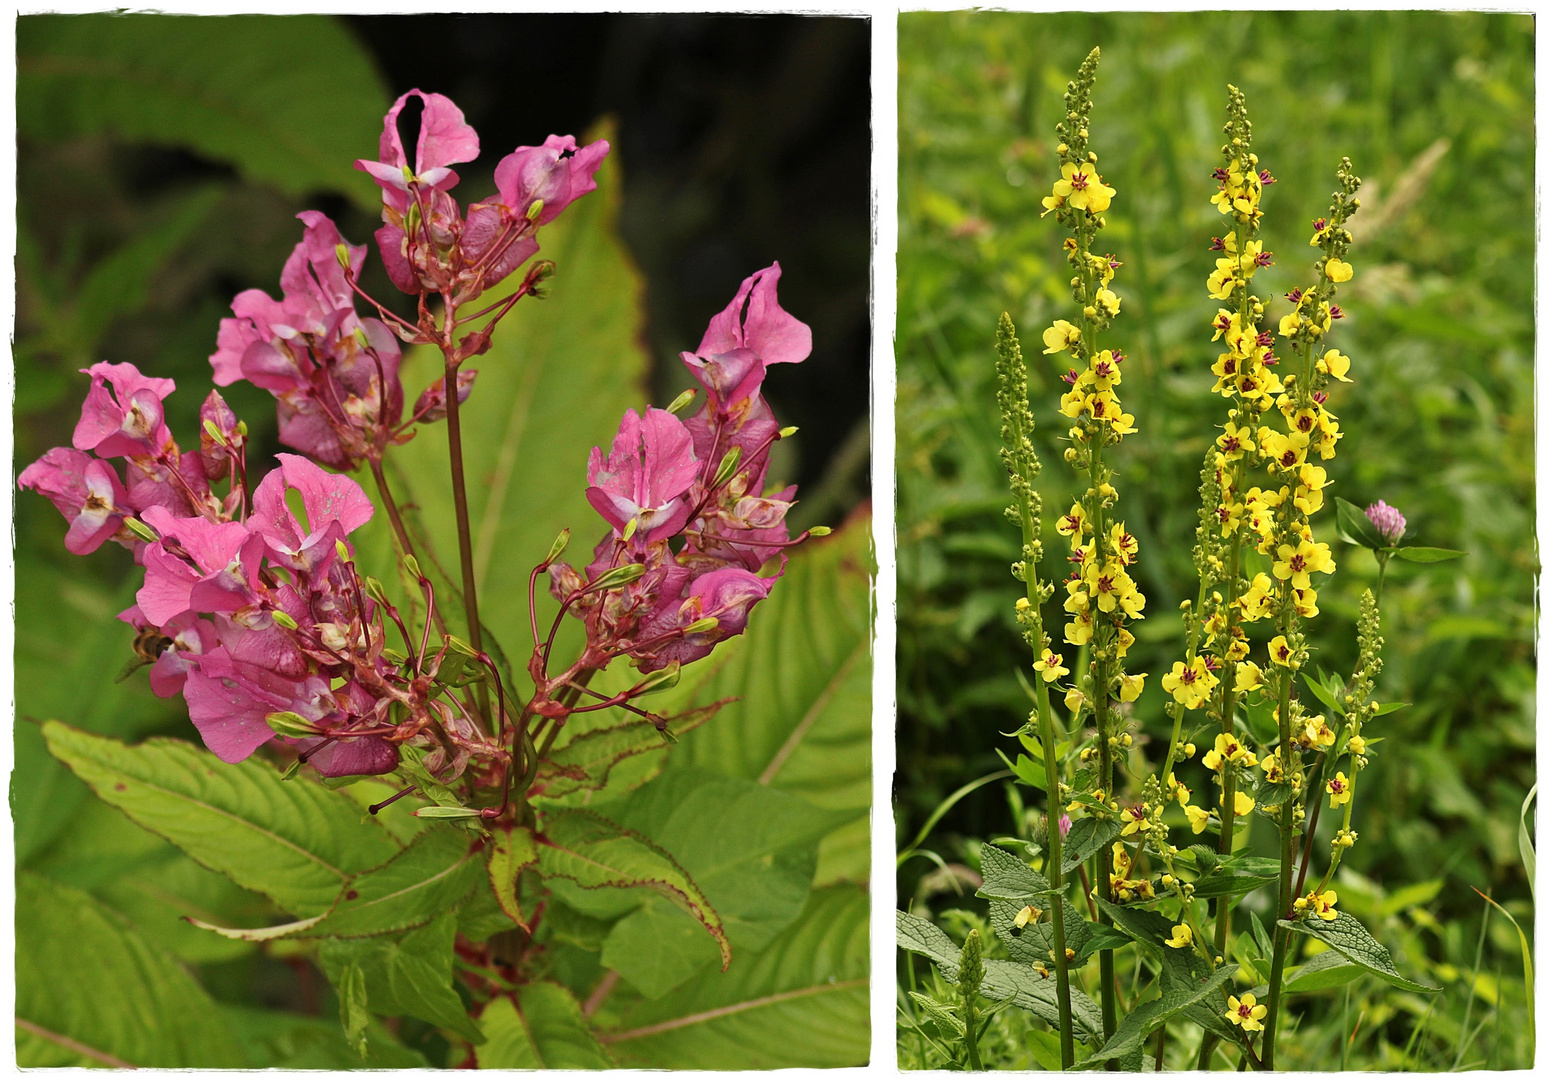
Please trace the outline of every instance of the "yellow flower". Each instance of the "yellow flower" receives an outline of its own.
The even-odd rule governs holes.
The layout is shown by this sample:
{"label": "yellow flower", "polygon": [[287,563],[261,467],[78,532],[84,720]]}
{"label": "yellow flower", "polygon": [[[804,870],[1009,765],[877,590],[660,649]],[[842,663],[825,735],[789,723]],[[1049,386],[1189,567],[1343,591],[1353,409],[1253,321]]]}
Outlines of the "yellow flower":
{"label": "yellow flower", "polygon": [[1126,627],[1120,627],[1118,632],[1117,643],[1117,657],[1120,659],[1126,656],[1128,650],[1135,640],[1134,636],[1128,631]]}
{"label": "yellow flower", "polygon": [[1317,593],[1315,589],[1307,588],[1293,590],[1292,595],[1293,604],[1297,614],[1305,618],[1314,618],[1320,613],[1317,604]]}
{"label": "yellow flower", "polygon": [[1343,772],[1339,771],[1334,778],[1327,782],[1326,791],[1331,796],[1330,805],[1334,808],[1344,805],[1351,799],[1352,791],[1352,786]]}
{"label": "yellow flower", "polygon": [[1070,163],[1061,166],[1062,178],[1054,183],[1053,196],[1066,201],[1069,206],[1093,213],[1100,213],[1108,208],[1115,190],[1102,182],[1096,171],[1094,162]]}
{"label": "yellow flower", "polygon": [[1348,743],[1348,749],[1352,754],[1361,755],[1365,753],[1366,747],[1365,740],[1360,736],[1356,735],[1351,737]]}
{"label": "yellow flower", "polygon": [[1336,349],[1330,349],[1317,361],[1316,368],[1320,373],[1328,374],[1339,381],[1352,382],[1347,376],[1350,366],[1349,358]]}
{"label": "yellow flower", "polygon": [[1015,917],[1014,924],[1017,929],[1022,929],[1030,923],[1036,922],[1040,916],[1041,910],[1030,905],[1027,905],[1020,910]]}
{"label": "yellow flower", "polygon": [[1256,444],[1252,438],[1252,432],[1249,426],[1238,427],[1234,422],[1227,422],[1223,434],[1214,441],[1224,453],[1225,459],[1233,461],[1239,459],[1245,453],[1256,449]]}
{"label": "yellow flower", "polygon": [[1120,700],[1124,702],[1133,702],[1142,694],[1147,674],[1130,675],[1124,674],[1121,678]]}
{"label": "yellow flower", "polygon": [[1277,635],[1269,641],[1268,649],[1269,655],[1272,661],[1280,666],[1293,667],[1294,651],[1289,648],[1285,635]]}
{"label": "yellow flower", "polygon": [[1258,573],[1247,591],[1239,597],[1237,603],[1240,608],[1242,619],[1247,622],[1257,621],[1272,614],[1274,587],[1271,579],[1264,573]]}
{"label": "yellow flower", "polygon": [[1050,354],[1063,351],[1071,344],[1079,341],[1081,336],[1079,328],[1064,320],[1055,320],[1054,325],[1043,332],[1043,340],[1046,347],[1043,354]]}
{"label": "yellow flower", "polygon": [[1183,808],[1195,834],[1201,834],[1208,825],[1210,818],[1209,812],[1201,807],[1188,805]]}
{"label": "yellow flower", "polygon": [[1134,535],[1126,531],[1124,524],[1120,523],[1114,523],[1109,530],[1109,546],[1119,560],[1125,565],[1132,565],[1137,556],[1138,541]]}
{"label": "yellow flower", "polygon": [[1234,796],[1234,812],[1236,817],[1243,817],[1251,812],[1255,806],[1255,801],[1243,792],[1237,791]]}
{"label": "yellow flower", "polygon": [[1075,614],[1075,618],[1065,626],[1065,642],[1076,647],[1089,643],[1093,636],[1093,619],[1090,611],[1088,607]]}
{"label": "yellow flower", "polygon": [[1140,803],[1123,810],[1121,817],[1124,823],[1121,835],[1128,836],[1138,832],[1148,832],[1152,827],[1152,822],[1148,819],[1146,804]]}
{"label": "yellow flower", "polygon": [[1246,1032],[1263,1031],[1262,1019],[1267,1013],[1267,1006],[1257,1004],[1254,994],[1248,992],[1239,997],[1229,996],[1227,1004],[1226,1018]]}
{"label": "yellow flower", "polygon": [[1346,282],[1352,278],[1353,272],[1351,265],[1337,258],[1330,258],[1325,265],[1325,272],[1328,279],[1336,283]]}
{"label": "yellow flower", "polygon": [[1283,472],[1294,472],[1305,460],[1308,452],[1309,438],[1306,434],[1296,431],[1281,434],[1265,428],[1259,430],[1260,445],[1265,456]]}
{"label": "yellow flower", "polygon": [[1314,572],[1333,573],[1336,567],[1331,559],[1329,545],[1303,540],[1294,548],[1285,543],[1279,546],[1276,559],[1273,565],[1273,575],[1280,580],[1290,580],[1294,588],[1302,589],[1310,586],[1309,573]]}
{"label": "yellow flower", "polygon": [[1306,737],[1311,743],[1324,749],[1332,747],[1336,741],[1336,735],[1323,716],[1318,714],[1309,718],[1306,722],[1305,733]]}
{"label": "yellow flower", "polygon": [[1283,772],[1276,754],[1270,754],[1262,760],[1261,765],[1265,779],[1270,783],[1280,783],[1283,779]]}
{"label": "yellow flower", "polygon": [[1172,937],[1166,940],[1166,945],[1173,948],[1182,949],[1190,947],[1193,941],[1191,928],[1185,924],[1174,924],[1172,928]]}
{"label": "yellow flower", "polygon": [[1173,775],[1171,781],[1172,790],[1178,804],[1185,807],[1189,804],[1191,794],[1190,790],[1186,785],[1179,782]]}
{"label": "yellow flower", "polygon": [[1294,904],[1294,910],[1297,915],[1302,913],[1308,908],[1312,909],[1320,918],[1326,921],[1332,921],[1336,919],[1338,914],[1334,908],[1338,897],[1334,890],[1328,890],[1322,893],[1312,892],[1301,898],[1296,900]]}
{"label": "yellow flower", "polygon": [[1091,358],[1090,365],[1085,376],[1098,391],[1108,390],[1121,383],[1121,373],[1119,361],[1110,350],[1104,350]]}
{"label": "yellow flower", "polygon": [[1060,518],[1056,524],[1056,531],[1061,535],[1072,538],[1072,543],[1077,546],[1088,524],[1085,510],[1082,503],[1076,502],[1071,505],[1069,513]]}
{"label": "yellow flower", "polygon": [[1119,877],[1125,878],[1131,869],[1131,859],[1124,844],[1115,841],[1112,848],[1112,872]]}
{"label": "yellow flower", "polygon": [[1236,666],[1236,686],[1237,690],[1244,693],[1257,688],[1263,685],[1262,671],[1258,665],[1251,661],[1244,661]]}
{"label": "yellow flower", "polygon": [[1063,666],[1061,654],[1052,653],[1050,649],[1045,648],[1040,659],[1034,663],[1034,669],[1040,672],[1045,682],[1051,683],[1060,677],[1069,673],[1069,669]]}
{"label": "yellow flower", "polygon": [[1109,317],[1115,317],[1119,312],[1121,300],[1117,295],[1105,287],[1098,289],[1096,296],[1097,305],[1104,309]]}
{"label": "yellow flower", "polygon": [[1202,657],[1196,657],[1190,665],[1179,661],[1174,663],[1172,672],[1162,677],[1162,685],[1184,708],[1197,709],[1207,703],[1217,680],[1208,670]]}

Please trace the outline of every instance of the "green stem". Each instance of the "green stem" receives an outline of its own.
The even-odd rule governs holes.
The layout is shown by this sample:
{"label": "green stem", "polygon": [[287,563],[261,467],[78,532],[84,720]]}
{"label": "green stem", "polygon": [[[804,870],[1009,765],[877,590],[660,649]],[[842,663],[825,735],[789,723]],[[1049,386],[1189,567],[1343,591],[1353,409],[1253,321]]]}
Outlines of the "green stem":
{"label": "green stem", "polygon": [[[1274,1067],[1279,1009],[1286,955],[1289,948],[1289,932],[1277,924],[1277,920],[1292,918],[1294,814],[1295,806],[1293,798],[1282,803],[1280,814],[1280,859],[1279,892],[1275,921],[1274,950],[1269,983],[1268,1011],[1263,1038],[1262,1066],[1270,1072]],[[1280,767],[1287,777],[1292,763],[1287,760],[1291,749],[1291,728],[1289,702],[1293,676],[1287,667],[1281,677],[1279,716],[1279,745]]]}
{"label": "green stem", "polygon": [[978,1044],[977,1015],[975,1004],[975,996],[969,995],[964,1002],[963,1019],[965,1026],[964,1040],[971,1069],[975,1071],[983,1071]]}
{"label": "green stem", "polygon": [[[475,651],[483,652],[481,624],[479,616],[470,519],[467,500],[458,396],[455,390],[459,364],[448,354],[445,367],[445,386],[452,389],[446,394],[448,439],[450,470],[457,528],[464,603],[468,624],[469,642]],[[484,719],[489,717],[489,697],[487,685],[481,682],[476,689],[478,707]],[[449,324],[446,338],[450,339]]]}

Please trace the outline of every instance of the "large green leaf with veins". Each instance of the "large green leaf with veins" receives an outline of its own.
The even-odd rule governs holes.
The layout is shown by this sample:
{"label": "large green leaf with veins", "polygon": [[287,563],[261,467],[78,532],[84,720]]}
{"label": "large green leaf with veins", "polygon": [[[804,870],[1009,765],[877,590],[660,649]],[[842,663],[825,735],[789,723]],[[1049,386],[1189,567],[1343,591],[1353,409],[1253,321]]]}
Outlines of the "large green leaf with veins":
{"label": "large green leaf with veins", "polygon": [[374,159],[388,98],[368,56],[339,20],[320,16],[189,18],[154,14],[28,15],[17,20],[17,122],[19,134],[43,141],[107,133],[124,140],[183,147],[211,159],[232,164],[246,177],[297,197],[320,190],[339,191],[374,209],[380,199],[373,181],[351,165],[356,158]]}

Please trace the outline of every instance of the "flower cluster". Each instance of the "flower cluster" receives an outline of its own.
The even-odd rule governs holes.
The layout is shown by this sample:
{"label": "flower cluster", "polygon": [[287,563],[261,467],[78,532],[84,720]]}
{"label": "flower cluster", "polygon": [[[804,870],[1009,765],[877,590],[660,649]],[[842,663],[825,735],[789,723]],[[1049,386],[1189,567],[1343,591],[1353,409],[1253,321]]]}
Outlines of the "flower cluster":
{"label": "flower cluster", "polygon": [[[601,668],[617,656],[627,656],[646,674],[703,658],[720,641],[743,632],[751,608],[767,596],[783,569],[786,549],[827,529],[818,528],[791,539],[785,520],[796,494],[793,486],[767,493],[764,488],[771,446],[795,430],[781,427],[760,390],[769,365],[802,362],[811,350],[810,328],[781,309],[776,292],[781,270],[777,263],[747,278],[728,306],[712,319],[697,350],[681,356],[704,393],[703,406],[685,421],[668,408],[626,413],[609,452],[594,448],[588,466],[588,500],[612,528],[596,547],[584,573],[564,561],[547,563],[552,592],[568,613],[585,620],[587,647],[568,672],[549,677],[545,648],[533,657],[539,704],[583,670]],[[623,582],[619,588],[597,588],[602,581]]]}

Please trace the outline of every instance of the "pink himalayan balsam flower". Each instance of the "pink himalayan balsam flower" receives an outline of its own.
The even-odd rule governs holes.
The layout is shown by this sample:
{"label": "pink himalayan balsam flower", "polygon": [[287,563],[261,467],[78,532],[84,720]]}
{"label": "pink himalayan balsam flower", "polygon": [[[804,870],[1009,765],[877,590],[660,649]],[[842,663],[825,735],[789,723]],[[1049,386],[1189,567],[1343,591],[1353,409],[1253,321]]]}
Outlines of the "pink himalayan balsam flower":
{"label": "pink himalayan balsam flower", "polygon": [[620,537],[633,525],[633,535],[641,543],[676,534],[685,524],[690,508],[682,497],[696,480],[698,461],[693,455],[692,439],[682,421],[665,410],[648,408],[643,419],[632,408],[626,412],[613,443],[611,453],[604,458],[600,448],[593,448],[589,461],[587,498]]}
{"label": "pink himalayan balsam flower", "polygon": [[19,486],[36,491],[48,498],[70,524],[64,543],[71,553],[79,555],[89,554],[120,532],[127,509],[127,493],[112,466],[81,451],[65,448],[54,448],[23,470],[18,479]]}

